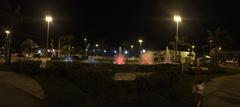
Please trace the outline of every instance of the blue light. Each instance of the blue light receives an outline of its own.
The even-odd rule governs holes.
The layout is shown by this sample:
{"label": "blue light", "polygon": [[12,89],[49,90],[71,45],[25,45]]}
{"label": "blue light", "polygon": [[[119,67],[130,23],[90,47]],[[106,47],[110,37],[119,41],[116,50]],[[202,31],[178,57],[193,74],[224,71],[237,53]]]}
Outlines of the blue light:
{"label": "blue light", "polygon": [[115,55],[117,52],[115,49],[114,51]]}
{"label": "blue light", "polygon": [[125,49],[124,54],[128,54],[128,51],[126,50]]}
{"label": "blue light", "polygon": [[104,53],[108,52],[106,51],[108,50],[104,50]]}

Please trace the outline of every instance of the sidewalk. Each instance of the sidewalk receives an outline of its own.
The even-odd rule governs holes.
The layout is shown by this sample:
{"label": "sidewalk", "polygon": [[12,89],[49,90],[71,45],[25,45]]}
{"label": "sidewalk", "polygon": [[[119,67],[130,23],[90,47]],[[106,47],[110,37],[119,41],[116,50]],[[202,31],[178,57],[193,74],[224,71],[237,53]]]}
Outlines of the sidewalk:
{"label": "sidewalk", "polygon": [[33,79],[29,77],[24,75],[11,72],[6,72],[0,71],[0,107],[40,107],[41,105],[41,100],[43,100],[45,98],[44,93],[40,85]]}
{"label": "sidewalk", "polygon": [[204,103],[204,107],[239,107],[240,105],[240,83],[239,85],[240,78],[240,74],[237,75],[230,76],[226,76],[213,79],[212,81],[207,84],[206,85],[205,95],[203,103]]}

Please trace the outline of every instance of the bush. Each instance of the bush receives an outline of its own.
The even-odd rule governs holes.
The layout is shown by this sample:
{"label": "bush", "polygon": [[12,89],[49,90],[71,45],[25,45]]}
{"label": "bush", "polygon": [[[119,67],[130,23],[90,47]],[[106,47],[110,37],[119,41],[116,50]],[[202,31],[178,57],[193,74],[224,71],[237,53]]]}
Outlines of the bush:
{"label": "bush", "polygon": [[31,74],[39,74],[41,70],[40,67],[40,63],[42,62],[38,61],[34,61],[28,60],[23,61],[19,60],[19,61],[14,62],[11,64],[11,68],[10,69],[16,72]]}

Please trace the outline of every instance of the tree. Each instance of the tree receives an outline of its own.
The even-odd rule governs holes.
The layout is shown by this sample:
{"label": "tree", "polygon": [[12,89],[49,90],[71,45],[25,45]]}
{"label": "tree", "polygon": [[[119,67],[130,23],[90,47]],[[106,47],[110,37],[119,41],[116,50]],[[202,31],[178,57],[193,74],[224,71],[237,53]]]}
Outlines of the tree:
{"label": "tree", "polygon": [[62,42],[63,46],[64,45],[61,50],[62,54],[70,54],[71,52],[71,47],[72,49],[71,44],[74,38],[73,39],[73,35],[64,35],[66,36],[61,36],[60,38]]}
{"label": "tree", "polygon": [[219,49],[219,48],[223,48],[225,50],[231,50],[233,46],[233,42],[234,40],[231,35],[228,34],[226,30],[224,30],[219,27],[214,31],[207,30],[209,31],[207,31],[209,35],[207,39],[207,40],[209,44],[209,54],[213,60],[213,61],[216,65],[218,62],[219,51],[222,51],[220,50]]}
{"label": "tree", "polygon": [[233,49],[232,48],[234,39],[233,38],[231,35],[229,35],[227,31],[222,29],[219,27],[214,31],[207,30],[209,31],[207,31],[209,35],[207,39],[207,40],[209,44],[210,51],[211,53],[211,49],[216,48],[222,47],[223,48],[227,50]]}
{"label": "tree", "polygon": [[38,47],[37,43],[34,43],[32,39],[27,39],[21,43],[20,46],[22,48],[23,52],[27,53],[29,55],[35,50],[33,49]]}
{"label": "tree", "polygon": [[[3,7],[0,11],[0,15],[1,19],[0,22],[3,22],[0,24],[4,26],[0,26],[3,29],[7,29],[11,31],[17,31],[16,30],[17,26],[21,21],[22,23],[22,14],[20,12],[21,8],[19,5],[16,9],[12,9],[10,5],[9,1],[5,0],[7,1],[1,1],[1,7],[3,4],[4,9]],[[11,48],[9,48],[7,52],[6,50],[5,59],[5,63],[7,64],[11,64]],[[8,38],[10,38],[9,41],[11,41],[11,36]],[[12,32],[11,35],[15,34]],[[9,42],[10,44],[9,45],[12,43],[10,42]]]}

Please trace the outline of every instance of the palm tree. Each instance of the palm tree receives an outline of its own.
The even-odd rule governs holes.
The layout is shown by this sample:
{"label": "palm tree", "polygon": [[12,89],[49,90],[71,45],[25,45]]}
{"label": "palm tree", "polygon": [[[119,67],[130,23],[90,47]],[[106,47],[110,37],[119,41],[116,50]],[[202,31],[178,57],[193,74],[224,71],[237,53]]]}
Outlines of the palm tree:
{"label": "palm tree", "polygon": [[64,54],[66,54],[70,55],[71,51],[71,44],[74,38],[73,39],[73,35],[64,35],[66,36],[61,36],[60,38],[62,42],[62,43],[64,46],[62,50],[63,55]]}
{"label": "palm tree", "polygon": [[219,51],[219,49],[220,47],[224,49],[225,50],[231,50],[233,45],[233,40],[232,36],[228,34],[226,30],[224,30],[219,27],[214,31],[207,30],[209,31],[207,31],[209,35],[207,39],[207,40],[209,44],[209,54],[213,59],[216,62],[218,58],[217,58]]}

